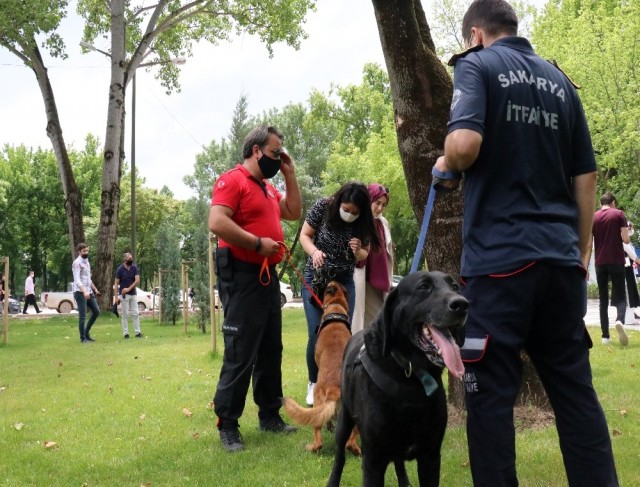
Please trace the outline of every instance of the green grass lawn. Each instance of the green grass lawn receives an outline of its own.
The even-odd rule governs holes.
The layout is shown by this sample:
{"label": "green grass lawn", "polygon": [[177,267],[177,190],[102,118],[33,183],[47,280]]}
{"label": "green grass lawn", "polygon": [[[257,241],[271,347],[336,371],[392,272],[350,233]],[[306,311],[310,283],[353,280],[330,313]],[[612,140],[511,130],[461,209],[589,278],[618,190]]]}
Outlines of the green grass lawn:
{"label": "green grass lawn", "polygon": [[[301,428],[297,433],[284,437],[258,431],[257,411],[250,394],[240,426],[247,450],[230,456],[220,446],[211,404],[222,356],[210,353],[210,337],[192,328],[186,336],[181,326],[160,325],[150,319],[142,320],[143,339],[122,340],[120,323],[111,313],[102,314],[91,332],[97,342],[85,345],[79,343],[76,316],[10,321],[9,344],[0,348],[0,484],[8,486],[239,486],[323,486],[331,470],[334,447],[330,433],[324,432],[325,446],[318,455],[305,452],[304,445],[311,440],[311,428]],[[596,386],[608,418],[621,486],[640,486],[640,391],[637,367],[640,349],[640,333],[631,332],[629,347],[599,345],[599,329],[590,328],[595,345],[591,355]],[[553,426],[542,429],[518,432],[518,469],[521,487],[567,485]],[[283,392],[303,404],[307,384],[305,359],[306,327],[302,309],[284,309]],[[464,426],[449,427],[443,445],[442,486],[471,486]],[[349,455],[343,479],[344,486],[361,485],[360,460]],[[418,486],[414,462],[407,465],[413,484]],[[396,485],[393,469],[389,468],[386,485]]]}

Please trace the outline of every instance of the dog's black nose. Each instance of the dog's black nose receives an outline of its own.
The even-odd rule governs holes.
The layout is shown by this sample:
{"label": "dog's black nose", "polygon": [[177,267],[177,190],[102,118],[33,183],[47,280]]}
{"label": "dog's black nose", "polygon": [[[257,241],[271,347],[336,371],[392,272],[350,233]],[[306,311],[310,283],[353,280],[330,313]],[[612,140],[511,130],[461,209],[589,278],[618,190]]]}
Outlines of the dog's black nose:
{"label": "dog's black nose", "polygon": [[454,296],[449,301],[449,310],[456,312],[466,312],[469,306],[469,302],[465,298],[461,296]]}

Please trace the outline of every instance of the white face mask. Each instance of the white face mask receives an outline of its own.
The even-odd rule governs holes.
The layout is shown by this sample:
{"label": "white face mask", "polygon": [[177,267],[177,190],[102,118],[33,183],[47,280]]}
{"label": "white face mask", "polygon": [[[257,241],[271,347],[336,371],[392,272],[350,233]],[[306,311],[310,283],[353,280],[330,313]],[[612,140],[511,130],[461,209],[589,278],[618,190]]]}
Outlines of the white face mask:
{"label": "white face mask", "polygon": [[351,223],[358,219],[360,215],[358,214],[353,214],[340,208],[339,210],[340,216],[343,221],[347,223]]}

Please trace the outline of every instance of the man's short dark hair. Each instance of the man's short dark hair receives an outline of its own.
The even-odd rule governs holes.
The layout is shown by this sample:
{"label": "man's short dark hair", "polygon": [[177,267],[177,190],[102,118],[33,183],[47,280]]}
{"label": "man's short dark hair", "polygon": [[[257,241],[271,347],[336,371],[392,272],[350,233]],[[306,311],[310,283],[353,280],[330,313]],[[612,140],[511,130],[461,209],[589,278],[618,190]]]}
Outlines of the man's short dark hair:
{"label": "man's short dark hair", "polygon": [[475,0],[468,9],[463,18],[462,29],[463,39],[468,40],[471,35],[471,27],[482,28],[489,35],[493,37],[502,34],[513,36],[517,35],[518,19],[514,9],[506,0]]}
{"label": "man's short dark hair", "polygon": [[89,247],[88,246],[86,243],[80,242],[82,243],[78,243],[76,247],[76,251],[79,253],[85,248]]}
{"label": "man's short dark hair", "polygon": [[600,201],[601,205],[611,205],[612,203],[616,203],[617,205],[617,201],[615,197],[611,192],[607,191],[601,196]]}
{"label": "man's short dark hair", "polygon": [[284,140],[284,136],[273,126],[266,126],[262,125],[255,128],[247,135],[244,141],[242,155],[244,159],[250,158],[253,152],[253,147],[257,144],[260,148],[264,148],[271,134],[275,134],[282,142]]}

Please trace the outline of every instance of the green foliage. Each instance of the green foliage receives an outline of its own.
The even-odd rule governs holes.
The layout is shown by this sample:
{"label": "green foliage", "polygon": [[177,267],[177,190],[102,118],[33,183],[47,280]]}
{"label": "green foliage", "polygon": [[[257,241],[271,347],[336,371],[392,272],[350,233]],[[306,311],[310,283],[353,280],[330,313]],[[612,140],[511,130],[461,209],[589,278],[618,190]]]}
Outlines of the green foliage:
{"label": "green foliage", "polygon": [[[467,0],[435,0],[432,4],[431,15],[429,21],[430,29],[439,58],[446,62],[454,54],[464,51],[464,40],[462,36],[462,20],[471,2]],[[537,15],[537,9],[526,0],[509,0],[519,19],[518,34],[523,37],[529,37]]]}
{"label": "green foliage", "polygon": [[247,112],[248,104],[246,95],[242,95],[236,104],[230,130],[229,136],[221,138],[219,142],[212,140],[202,153],[196,155],[193,175],[184,176],[184,183],[196,191],[199,197],[211,198],[213,184],[222,173],[231,168],[236,164],[242,162],[242,146],[245,137],[257,123]]}
{"label": "green foliage", "polygon": [[198,199],[192,198],[186,204],[189,217],[193,224],[193,229],[189,240],[183,247],[183,254],[186,260],[194,260],[189,270],[189,283],[195,294],[191,305],[197,310],[196,315],[198,326],[205,334],[210,318],[210,302],[209,285],[210,281],[209,268],[209,235],[208,220],[210,205],[207,199],[202,197]]}
{"label": "green foliage", "polygon": [[181,257],[180,254],[180,235],[173,221],[165,217],[160,226],[156,239],[157,252],[159,255],[159,267],[158,272],[162,273],[161,278],[162,285],[160,290],[161,310],[161,322],[171,322],[174,326],[179,315]]}
{"label": "green foliage", "polygon": [[[0,234],[4,235],[0,243],[0,253],[10,256],[12,289],[19,290],[13,276],[26,276],[28,268],[35,271],[39,290],[63,290],[71,279],[71,258],[69,252],[68,229],[66,225],[65,202],[55,157],[52,151],[28,149],[24,146],[15,147],[5,146],[0,153],[0,178],[3,182],[0,203]],[[98,217],[100,173],[101,158],[95,154],[97,140],[88,136],[85,149],[81,151],[72,150],[69,155],[73,166],[79,174],[78,184],[84,195],[84,210],[89,221]],[[93,242],[89,234],[88,243]]]}
{"label": "green foliage", "polygon": [[323,177],[325,194],[331,194],[349,180],[360,180],[366,184],[378,183],[390,188],[390,201],[384,214],[390,223],[392,239],[395,245],[396,273],[405,275],[409,269],[419,229],[410,205],[405,177],[398,149],[396,132],[393,120],[393,109],[388,77],[378,65],[366,65],[363,70],[363,79],[360,85],[335,89],[338,101],[316,98],[316,116],[322,114],[336,121],[338,135],[334,143]]}
{"label": "green foliage", "polygon": [[580,95],[588,119],[600,174],[599,183],[599,193],[609,190],[614,192],[630,219],[635,220],[640,216],[640,195],[637,182],[640,176],[640,80],[637,61],[640,55],[640,2],[630,2],[583,0],[564,0],[549,3],[535,27],[533,40],[539,53],[544,57],[555,59],[562,68],[577,84],[581,85]]}
{"label": "green foliage", "polygon": [[20,53],[21,58],[26,61],[22,56],[29,57],[37,39],[42,38],[42,43],[52,57],[67,58],[64,42],[56,31],[62,20],[66,17],[68,0],[3,0],[0,10],[0,45],[15,53]]}
{"label": "green foliage", "polygon": [[[260,39],[271,53],[273,43],[284,42],[295,48],[299,47],[300,40],[306,37],[303,28],[303,21],[308,11],[315,8],[315,0],[224,0],[164,1],[150,7],[136,4],[128,0],[117,0],[124,5],[125,17],[124,22],[126,35],[125,48],[132,61],[135,56],[138,62],[150,55],[154,58],[144,62],[161,63],[157,77],[168,92],[179,89],[179,69],[169,60],[181,57],[191,57],[194,44],[203,40],[215,44],[234,35],[254,34]],[[78,0],[77,12],[86,20],[83,40],[93,44],[97,38],[109,38],[112,34],[111,4],[100,0]]]}
{"label": "green foliage", "polygon": [[[182,326],[159,326],[149,319],[142,320],[145,339],[122,340],[119,320],[107,312],[99,317],[91,333],[99,341],[85,346],[77,342],[77,319],[70,315],[38,320],[12,320],[8,347],[0,346],[0,409],[0,444],[3,484],[10,486],[45,485],[57,486],[92,485],[135,486],[142,485],[183,487],[204,486],[324,486],[331,470],[335,448],[331,433],[323,431],[324,448],[317,454],[306,453],[304,446],[312,439],[312,428],[302,427],[293,435],[275,435],[258,431],[257,408],[249,391],[240,429],[246,444],[246,451],[230,455],[221,448],[210,404],[223,355],[210,353],[210,336],[199,333],[184,334]],[[595,344],[591,354],[594,382],[607,417],[621,486],[640,486],[637,457],[640,446],[640,423],[636,406],[640,401],[637,363],[640,333],[631,330],[629,348],[599,346],[599,327],[588,327]],[[521,487],[558,486],[567,485],[554,425],[517,429],[517,467]],[[302,404],[306,390],[305,350],[307,334],[303,309],[284,309],[283,314],[283,392]],[[442,449],[441,486],[471,487],[464,425],[452,413]],[[361,460],[347,453],[343,486],[362,485]],[[418,485],[415,461],[406,463],[412,485]],[[393,469],[389,467],[384,485],[397,485]],[[54,441],[58,447],[45,448],[44,441]]]}

